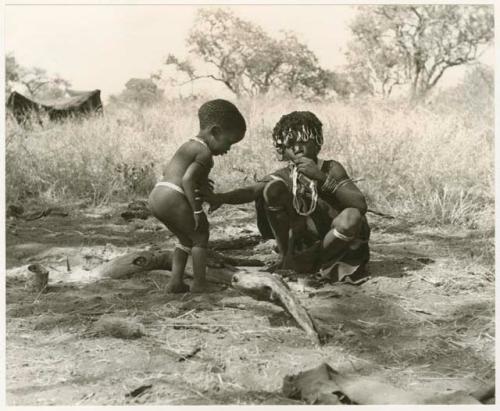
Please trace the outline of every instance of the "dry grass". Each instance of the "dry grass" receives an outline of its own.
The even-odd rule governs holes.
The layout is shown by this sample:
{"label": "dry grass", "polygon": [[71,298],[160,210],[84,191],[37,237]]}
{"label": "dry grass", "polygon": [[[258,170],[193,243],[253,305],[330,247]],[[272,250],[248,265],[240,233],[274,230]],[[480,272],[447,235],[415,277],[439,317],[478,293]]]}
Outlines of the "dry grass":
{"label": "dry grass", "polygon": [[[250,182],[282,165],[275,159],[270,138],[272,128],[281,115],[293,110],[313,110],[324,124],[325,140],[322,157],[340,160],[353,176],[366,179],[359,185],[367,195],[370,207],[423,223],[460,225],[472,228],[490,226],[493,220],[493,171],[494,111],[492,105],[482,106],[479,114],[477,105],[450,107],[444,102],[413,107],[401,102],[361,101],[352,102],[306,103],[284,97],[236,101],[249,123],[246,139],[236,146],[228,156],[218,159],[213,173],[218,190],[229,189]],[[94,205],[146,195],[161,172],[161,167],[171,156],[179,145],[197,132],[196,114],[200,101],[171,101],[142,111],[123,108],[114,110],[108,109],[104,117],[75,122],[71,121],[24,130],[8,119],[6,153],[6,190],[8,203],[30,199],[53,202],[83,199]]]}

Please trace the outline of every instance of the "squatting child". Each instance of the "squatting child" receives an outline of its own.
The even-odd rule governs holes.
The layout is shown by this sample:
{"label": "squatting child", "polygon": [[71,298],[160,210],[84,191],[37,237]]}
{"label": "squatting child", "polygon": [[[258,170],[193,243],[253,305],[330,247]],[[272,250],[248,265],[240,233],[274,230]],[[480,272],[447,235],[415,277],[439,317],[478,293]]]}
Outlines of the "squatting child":
{"label": "squatting child", "polygon": [[210,204],[212,212],[223,204],[240,204],[256,201],[257,225],[264,239],[275,238],[280,254],[280,260],[275,268],[292,269],[299,272],[310,273],[320,272],[322,277],[335,281],[344,281],[358,284],[368,279],[368,272],[365,268],[369,258],[369,245],[370,228],[365,215],[367,208],[365,197],[347,173],[341,163],[335,160],[325,160],[318,157],[323,144],[322,123],[313,112],[306,111],[295,111],[282,116],[273,129],[272,140],[280,160],[285,161],[289,164],[264,177],[254,184],[224,193],[209,193],[205,197]]}
{"label": "squatting child", "polygon": [[211,188],[208,176],[213,164],[213,156],[226,154],[234,144],[242,140],[246,131],[246,121],[235,105],[226,100],[218,99],[203,103],[198,112],[200,130],[197,136],[190,139],[178,149],[163,171],[163,181],[157,183],[148,198],[153,215],[163,223],[177,238],[179,242],[173,251],[172,276],[167,286],[166,292],[179,293],[186,292],[189,288],[184,282],[183,278],[188,255],[192,254],[192,259],[194,279],[190,291],[198,294],[206,289],[205,279],[206,271],[207,247],[209,236],[209,224],[202,207],[202,200],[197,193]]}

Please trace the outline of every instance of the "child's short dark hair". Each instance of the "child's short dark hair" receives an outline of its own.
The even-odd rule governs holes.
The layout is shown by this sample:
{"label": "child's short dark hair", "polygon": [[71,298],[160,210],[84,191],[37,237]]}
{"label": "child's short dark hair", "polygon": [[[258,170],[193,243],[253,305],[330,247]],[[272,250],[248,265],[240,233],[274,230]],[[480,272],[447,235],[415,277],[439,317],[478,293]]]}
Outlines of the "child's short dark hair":
{"label": "child's short dark hair", "polygon": [[205,103],[199,108],[198,113],[200,124],[200,129],[204,129],[213,125],[217,125],[225,129],[230,129],[245,132],[246,130],[246,123],[244,118],[236,106],[227,100],[219,99],[215,99]]}
{"label": "child's short dark hair", "polygon": [[323,143],[322,124],[315,114],[309,111],[295,111],[282,116],[274,128],[272,133],[273,143],[277,149],[279,154],[283,156],[284,150],[296,142],[305,142],[311,139],[320,147],[321,147]]}

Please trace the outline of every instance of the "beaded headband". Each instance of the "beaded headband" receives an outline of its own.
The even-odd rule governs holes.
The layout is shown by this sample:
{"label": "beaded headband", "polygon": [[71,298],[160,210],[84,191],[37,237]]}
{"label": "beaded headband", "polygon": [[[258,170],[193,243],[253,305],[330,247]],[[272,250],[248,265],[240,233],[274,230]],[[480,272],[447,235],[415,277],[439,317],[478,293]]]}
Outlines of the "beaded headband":
{"label": "beaded headband", "polygon": [[321,147],[323,144],[323,138],[322,134],[315,131],[303,125],[301,129],[297,130],[297,129],[288,128],[284,130],[279,134],[273,134],[273,143],[277,150],[280,156],[280,160],[284,160],[284,155],[285,149],[290,147],[299,142],[307,142],[313,140],[318,147]]}

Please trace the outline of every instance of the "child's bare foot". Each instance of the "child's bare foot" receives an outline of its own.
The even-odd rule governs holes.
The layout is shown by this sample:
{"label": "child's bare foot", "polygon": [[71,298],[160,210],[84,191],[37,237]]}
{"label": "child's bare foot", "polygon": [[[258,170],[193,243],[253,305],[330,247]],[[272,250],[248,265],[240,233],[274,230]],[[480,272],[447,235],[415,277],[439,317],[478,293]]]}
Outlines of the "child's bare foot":
{"label": "child's bare foot", "polygon": [[166,293],[185,293],[189,291],[189,286],[182,281],[183,280],[178,280],[174,281],[170,280],[165,289]]}
{"label": "child's bare foot", "polygon": [[208,285],[206,281],[196,281],[196,280],[192,283],[190,291],[193,293],[204,293],[208,291]]}

